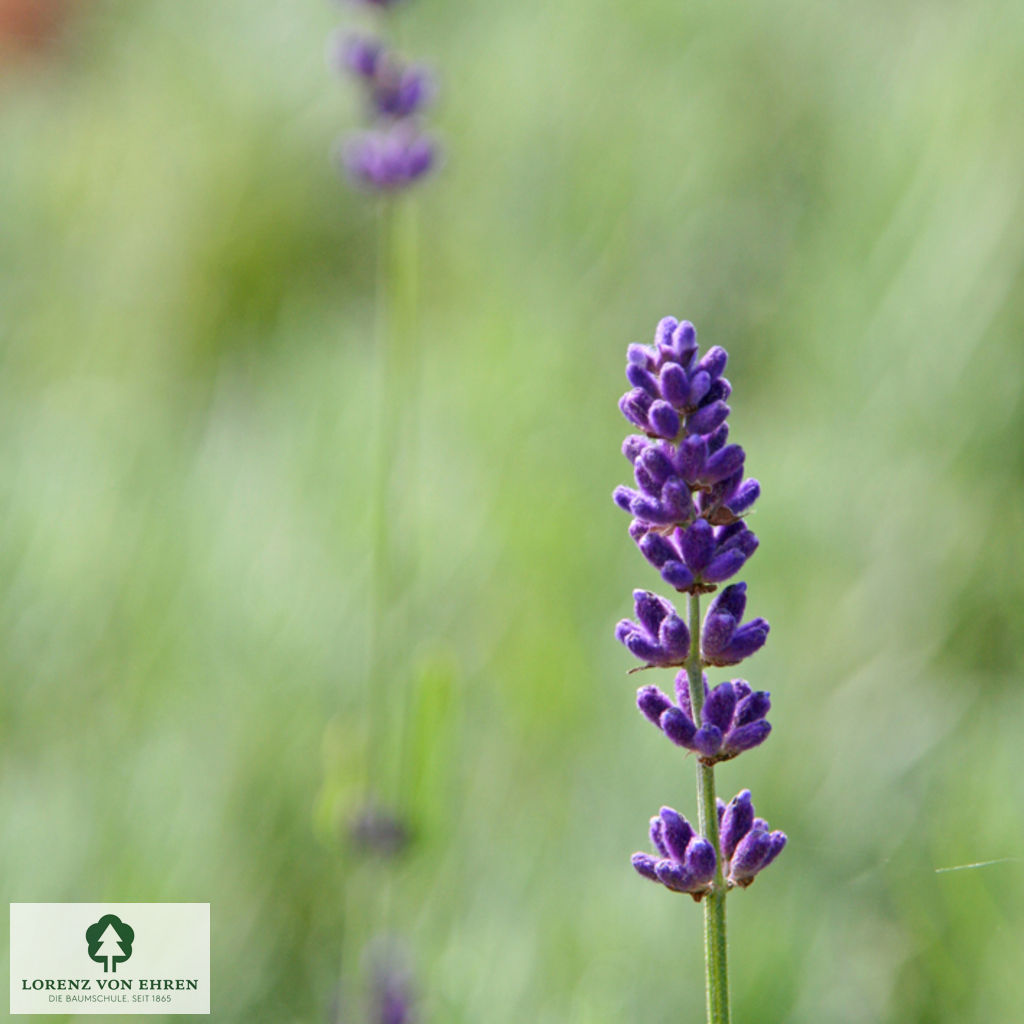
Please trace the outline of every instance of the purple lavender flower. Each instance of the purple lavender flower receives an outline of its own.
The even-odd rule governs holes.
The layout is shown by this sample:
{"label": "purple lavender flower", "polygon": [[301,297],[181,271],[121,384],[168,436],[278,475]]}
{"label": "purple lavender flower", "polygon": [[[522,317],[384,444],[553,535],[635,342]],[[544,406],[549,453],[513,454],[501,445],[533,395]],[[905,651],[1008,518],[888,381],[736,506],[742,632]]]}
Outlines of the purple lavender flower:
{"label": "purple lavender flower", "polygon": [[726,526],[713,527],[702,517],[696,519],[687,527],[655,529],[642,522],[634,523],[630,531],[644,556],[660,573],[665,582],[682,592],[698,593],[711,590],[737,573],[758,547],[758,538],[741,520]]}
{"label": "purple lavender flower", "polygon": [[737,583],[727,587],[718,594],[710,606],[704,621],[701,637],[702,656],[706,665],[727,666],[736,664],[753,654],[764,645],[770,628],[766,620],[758,618],[740,626],[746,603],[746,583]]}
{"label": "purple lavender flower", "polygon": [[773,861],[787,844],[787,836],[781,831],[770,831],[767,821],[755,816],[750,790],[743,790],[726,805],[719,799],[718,804],[720,831],[719,842],[723,864],[723,872],[729,887],[747,887],[752,883],[756,875]]}
{"label": "purple lavender flower", "polygon": [[[436,92],[435,80],[427,68],[404,61],[380,37],[339,32],[329,43],[328,62],[338,71],[354,76],[362,85],[372,126],[369,131],[346,140],[339,148],[340,166],[356,184],[376,191],[391,192],[403,189],[424,178],[437,164],[437,146],[433,139],[419,129],[416,118],[434,99]],[[388,6],[387,0],[377,0],[376,6]]]}
{"label": "purple lavender flower", "polygon": [[670,807],[662,807],[659,815],[650,820],[650,837],[659,857],[637,851],[631,858],[635,870],[644,877],[661,884],[672,891],[691,894],[698,902],[709,889],[716,870],[716,856],[713,846],[705,838],[697,836],[687,820]]}
{"label": "purple lavender flower", "polygon": [[642,687],[637,692],[637,705],[641,712],[674,743],[697,754],[703,763],[712,764],[730,759],[761,744],[771,732],[771,726],[765,719],[771,705],[769,693],[762,691],[754,691],[746,681],[741,679],[724,682],[709,691],[705,676],[704,683],[705,699],[701,712],[699,729],[695,721],[690,701],[687,676],[684,670],[677,675],[675,683],[677,703],[673,703],[659,688],[650,685]]}
{"label": "purple lavender flower", "polygon": [[395,119],[407,118],[421,111],[433,100],[435,93],[434,79],[427,69],[418,65],[403,65],[394,60],[380,61],[370,89],[370,100],[373,108],[379,116]]}
{"label": "purple lavender flower", "polygon": [[649,666],[679,666],[684,664],[690,648],[690,637],[688,628],[685,623],[677,614],[671,603],[650,592],[637,590],[633,594],[637,621],[622,619],[616,627],[616,637],[635,656]]}
{"label": "purple lavender flower", "polygon": [[362,852],[384,859],[398,856],[407,850],[413,839],[412,831],[407,823],[395,813],[373,803],[369,803],[359,810],[348,824],[348,836],[354,847]]}
{"label": "purple lavender flower", "polygon": [[425,67],[405,62],[377,37],[340,33],[332,40],[329,50],[329,62],[338,70],[360,79],[364,84],[371,113],[383,119],[400,120],[421,112],[434,98],[436,90],[433,76]]}
{"label": "purple lavender flower", "polygon": [[413,1024],[415,1000],[411,975],[406,962],[407,958],[393,943],[377,942],[377,948],[372,951],[371,964],[370,1021],[374,1024]]}
{"label": "purple lavender flower", "polygon": [[429,137],[403,125],[391,128],[370,131],[354,137],[342,145],[339,151],[340,163],[355,183],[367,188],[380,191],[393,191],[409,186],[424,177],[435,164],[437,156],[435,143]]}
{"label": "purple lavender flower", "polygon": [[369,80],[374,78],[385,52],[384,43],[377,37],[338,33],[330,41],[328,51],[328,62],[335,70]]}

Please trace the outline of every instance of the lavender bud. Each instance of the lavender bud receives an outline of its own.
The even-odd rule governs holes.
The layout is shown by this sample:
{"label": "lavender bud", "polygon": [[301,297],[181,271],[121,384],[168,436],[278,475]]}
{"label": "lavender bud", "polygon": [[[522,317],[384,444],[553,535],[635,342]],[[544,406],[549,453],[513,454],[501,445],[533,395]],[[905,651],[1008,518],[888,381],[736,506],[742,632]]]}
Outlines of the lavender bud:
{"label": "lavender bud", "polygon": [[652,724],[660,727],[660,720],[663,712],[672,707],[671,700],[655,686],[649,685],[640,688],[637,693],[637,705],[639,709]]}
{"label": "lavender bud", "polygon": [[728,423],[723,423],[707,437],[707,451],[709,455],[719,451],[726,443],[729,433],[729,427]]}
{"label": "lavender bud", "polygon": [[698,518],[682,535],[680,539],[680,546],[688,568],[696,575],[701,574],[711,560],[714,552],[714,537],[712,528],[704,519]]}
{"label": "lavender bud", "polygon": [[740,515],[752,506],[760,495],[760,485],[756,479],[750,478],[739,485],[725,501],[726,507],[736,515]]}
{"label": "lavender bud", "polygon": [[728,359],[728,354],[725,349],[719,346],[712,346],[698,363],[698,368],[708,373],[712,379],[719,377],[724,370]]}
{"label": "lavender bud", "polygon": [[619,401],[619,407],[625,418],[642,430],[649,431],[649,424],[647,415],[652,402],[651,396],[641,389],[635,388],[622,396]]}
{"label": "lavender bud", "polygon": [[651,592],[636,589],[633,593],[635,612],[638,619],[651,635],[657,635],[662,622],[670,615],[675,615],[674,610],[670,604]]}
{"label": "lavender bud", "polygon": [[703,581],[710,583],[720,583],[733,576],[747,561],[748,556],[738,549],[734,548],[724,551],[713,560],[702,573]]}
{"label": "lavender bud", "polygon": [[677,559],[677,553],[670,541],[661,534],[653,532],[647,532],[639,542],[639,546],[646,559],[656,568],[660,569],[668,562]]}
{"label": "lavender bud", "polygon": [[745,458],[744,449],[738,445],[729,445],[717,451],[707,458],[701,478],[709,484],[717,483],[729,477],[742,470]]}
{"label": "lavender bud", "polygon": [[631,511],[631,505],[634,499],[638,497],[637,492],[627,487],[619,485],[613,492],[613,499],[616,505],[628,512]]}
{"label": "lavender bud", "polygon": [[661,807],[660,814],[663,827],[662,833],[669,857],[681,862],[685,860],[687,853],[687,847],[694,835],[693,829],[685,819],[670,807]]}
{"label": "lavender bud", "polygon": [[678,413],[666,402],[660,399],[653,402],[648,412],[648,419],[652,433],[667,439],[673,439],[678,435],[681,425]]}
{"label": "lavender bud", "polygon": [[734,720],[734,726],[738,727],[746,725],[764,718],[767,714],[771,707],[770,694],[765,691],[756,691],[743,696],[737,705]]}
{"label": "lavender bud", "polygon": [[652,479],[657,480],[659,484],[663,484],[675,474],[675,468],[671,459],[660,445],[654,444],[648,444],[642,453],[638,456],[638,460]]}
{"label": "lavender bud", "polygon": [[664,840],[664,826],[660,816],[655,816],[650,819],[649,828],[649,834],[652,844],[662,857],[666,858],[670,856]]}
{"label": "lavender bud", "polygon": [[660,394],[657,382],[647,369],[633,362],[627,362],[626,375],[628,381],[633,387],[642,389],[653,398],[658,398]]}
{"label": "lavender bud", "polygon": [[678,460],[678,466],[681,477],[690,484],[695,483],[701,476],[707,456],[707,444],[705,438],[698,436],[689,436],[679,445]]}
{"label": "lavender bud", "polygon": [[712,613],[725,613],[737,620],[741,619],[746,607],[746,583],[740,582],[724,588],[716,597],[708,610]]}
{"label": "lavender bud", "polygon": [[724,422],[731,410],[724,402],[716,402],[699,409],[687,418],[686,428],[689,434],[709,434]]}
{"label": "lavender bud", "polygon": [[661,574],[666,583],[681,591],[687,591],[695,584],[695,578],[688,568],[681,562],[674,560],[665,562],[661,568]]}
{"label": "lavender bud", "polygon": [[707,394],[711,386],[711,378],[705,371],[697,371],[693,376],[690,381],[688,398],[690,406],[695,407],[702,401]]}
{"label": "lavender bud", "polygon": [[713,659],[708,659],[710,663],[720,666],[727,666],[737,664],[758,651],[765,643],[771,626],[762,618],[757,618],[735,630],[731,640],[724,650],[719,651]]}
{"label": "lavender bud", "polygon": [[686,367],[697,350],[697,335],[693,324],[688,321],[680,321],[672,336],[672,347],[678,362]]}
{"label": "lavender bud", "polygon": [[679,481],[675,479],[669,479],[665,484],[662,490],[662,500],[671,516],[670,522],[687,522],[694,516],[695,512],[689,490]]}
{"label": "lavender bud", "polygon": [[703,724],[716,726],[723,733],[730,727],[736,704],[736,696],[732,684],[728,682],[723,682],[711,691],[703,707],[701,716]]}
{"label": "lavender bud", "polygon": [[692,749],[705,758],[713,758],[721,751],[723,739],[722,731],[715,725],[703,725],[695,734],[691,742]]}
{"label": "lavender bud", "polygon": [[659,880],[655,870],[657,859],[647,854],[637,852],[632,855],[631,862],[636,871],[644,877],[656,882]]}
{"label": "lavender bud", "polygon": [[688,651],[689,645],[689,634],[687,625],[679,616],[673,613],[664,620],[659,630],[659,640],[662,647],[668,651]]}
{"label": "lavender bud", "polygon": [[684,866],[668,859],[663,859],[655,864],[655,870],[658,881],[673,891],[684,893],[693,891],[695,881]]}
{"label": "lavender bud", "polygon": [[771,850],[771,841],[768,832],[750,830],[740,841],[731,859],[729,879],[739,886],[750,881],[764,865]]}
{"label": "lavender bud", "polygon": [[771,724],[764,720],[759,720],[741,726],[735,727],[728,732],[724,740],[724,746],[729,752],[733,756],[760,745],[767,738],[771,731]]}
{"label": "lavender bud", "polygon": [[696,837],[688,846],[686,861],[686,867],[695,884],[709,884],[714,876],[717,864],[714,848],[708,840],[702,837]]}
{"label": "lavender bud", "polygon": [[725,808],[720,829],[720,843],[724,858],[729,861],[738,843],[751,829],[755,816],[750,789],[745,789],[732,799]]}
{"label": "lavender bud", "polygon": [[636,434],[627,436],[622,445],[622,454],[633,464],[651,442],[645,437]]}
{"label": "lavender bud", "polygon": [[681,708],[671,706],[662,714],[659,725],[665,735],[676,745],[689,749],[693,749],[693,740],[697,731],[695,723],[691,719]]}
{"label": "lavender bud", "polygon": [[648,347],[638,344],[630,344],[627,349],[627,361],[642,367],[650,371],[655,366],[655,356]]}
{"label": "lavender bud", "polygon": [[690,388],[685,371],[676,363],[668,363],[662,368],[659,379],[661,394],[675,409],[682,411],[690,402]]}
{"label": "lavender bud", "polygon": [[659,348],[663,346],[673,350],[673,338],[679,323],[674,317],[668,316],[661,319],[657,324],[654,337],[654,345]]}
{"label": "lavender bud", "polygon": [[732,394],[732,388],[730,383],[725,377],[720,377],[712,382],[704,399],[705,404],[726,399]]}

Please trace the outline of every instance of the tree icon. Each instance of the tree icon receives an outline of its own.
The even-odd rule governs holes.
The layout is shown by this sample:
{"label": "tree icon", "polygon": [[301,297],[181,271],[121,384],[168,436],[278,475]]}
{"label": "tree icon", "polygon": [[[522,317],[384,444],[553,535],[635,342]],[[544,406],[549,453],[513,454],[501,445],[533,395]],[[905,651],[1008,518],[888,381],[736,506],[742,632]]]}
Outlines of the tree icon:
{"label": "tree icon", "polygon": [[88,953],[91,959],[104,964],[104,972],[116,972],[116,965],[129,959],[132,953],[132,944],[134,940],[134,930],[115,915],[107,914],[88,928],[85,934],[88,945]]}

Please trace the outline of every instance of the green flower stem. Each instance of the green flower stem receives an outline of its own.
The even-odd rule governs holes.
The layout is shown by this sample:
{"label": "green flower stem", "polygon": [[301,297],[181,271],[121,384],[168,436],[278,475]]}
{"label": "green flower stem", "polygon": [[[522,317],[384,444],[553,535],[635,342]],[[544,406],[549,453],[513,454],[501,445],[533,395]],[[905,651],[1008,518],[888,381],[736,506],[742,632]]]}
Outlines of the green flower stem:
{"label": "green flower stem", "polygon": [[[704,899],[707,1024],[730,1024],[726,920],[726,888],[719,849],[719,833],[714,771],[714,766],[703,764],[698,758],[697,767],[698,809],[700,833],[710,842],[718,855],[715,875],[711,890]],[[689,627],[691,638],[691,652],[686,664],[689,692],[694,721],[699,724],[704,700],[703,676],[700,649],[700,599],[697,593],[689,595]]]}
{"label": "green flower stem", "polygon": [[[403,580],[411,575],[412,557],[407,548],[415,522],[403,513],[413,507],[417,446],[415,428],[418,400],[419,356],[414,340],[417,296],[417,224],[414,200],[401,195],[381,198],[379,207],[375,326],[376,332],[373,451],[372,524],[370,563],[370,615],[367,666],[368,731],[365,768],[367,792],[401,788],[401,742],[388,742],[404,727],[405,693],[395,670],[401,653],[394,648],[395,639],[405,635],[402,619],[407,613],[407,595],[396,578],[396,568],[401,563]],[[399,478],[409,482],[401,498],[396,494],[395,481]]]}

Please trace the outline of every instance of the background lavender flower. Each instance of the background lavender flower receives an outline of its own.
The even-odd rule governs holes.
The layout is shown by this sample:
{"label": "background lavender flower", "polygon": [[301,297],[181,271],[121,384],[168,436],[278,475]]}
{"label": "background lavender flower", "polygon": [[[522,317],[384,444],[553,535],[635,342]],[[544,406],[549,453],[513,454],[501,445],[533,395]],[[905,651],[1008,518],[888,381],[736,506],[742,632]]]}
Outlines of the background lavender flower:
{"label": "background lavender flower", "polygon": [[435,144],[431,139],[404,125],[398,125],[391,128],[366,132],[351,138],[342,144],[338,159],[353,181],[362,186],[384,192],[400,190],[421,179],[433,168],[436,158]]}
{"label": "background lavender flower", "polygon": [[405,189],[428,175],[437,163],[438,144],[420,127],[418,117],[434,99],[436,92],[435,78],[425,67],[407,62],[380,37],[341,32],[329,43],[328,60],[335,69],[354,78],[362,90],[370,122],[370,130],[342,141],[338,148],[340,166],[358,186],[383,192],[393,192]]}

